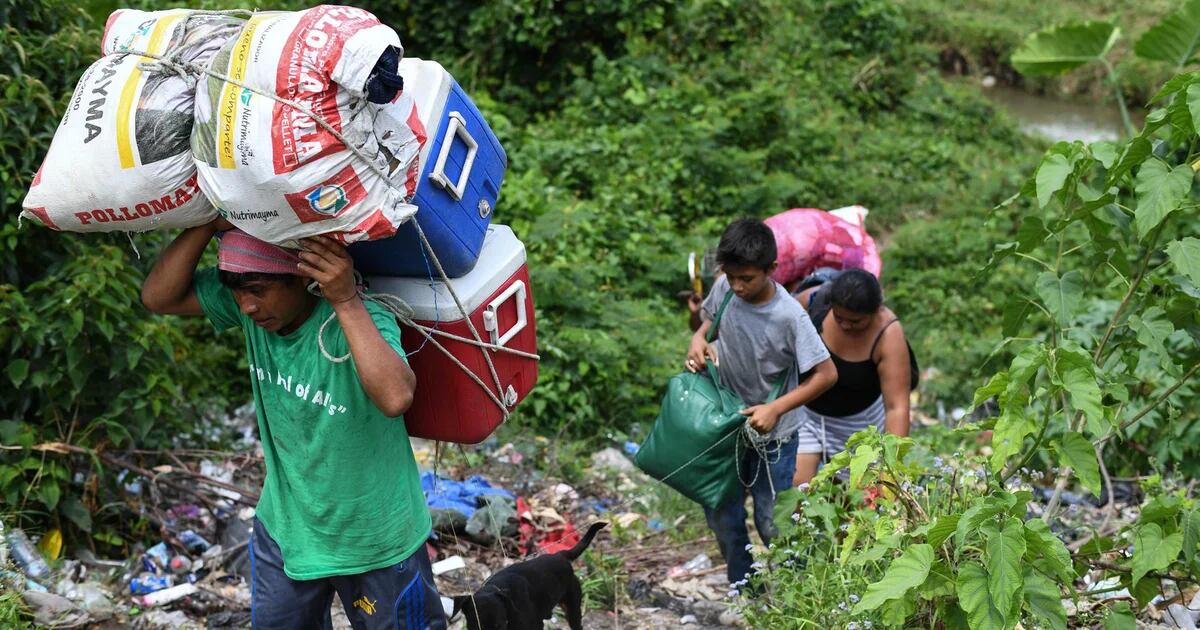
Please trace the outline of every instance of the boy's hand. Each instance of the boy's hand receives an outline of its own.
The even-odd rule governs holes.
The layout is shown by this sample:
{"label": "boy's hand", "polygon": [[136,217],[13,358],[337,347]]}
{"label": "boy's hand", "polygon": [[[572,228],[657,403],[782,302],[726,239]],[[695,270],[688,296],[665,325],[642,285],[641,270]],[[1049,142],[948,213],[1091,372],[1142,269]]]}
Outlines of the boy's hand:
{"label": "boy's hand", "polygon": [[235,226],[225,218],[219,216],[209,223],[217,232],[222,232],[235,229]]}
{"label": "boy's hand", "polygon": [[751,427],[761,434],[769,433],[774,428],[778,421],[780,414],[771,405],[763,404],[761,405],[755,405],[742,410],[740,413],[748,417],[748,421]]}
{"label": "boy's hand", "polygon": [[351,300],[357,296],[357,289],[355,285],[352,261],[343,246],[329,238],[321,236],[317,236],[301,240],[307,250],[298,254],[302,261],[297,268],[300,274],[317,281],[325,298],[332,304],[337,304]]}
{"label": "boy's hand", "polygon": [[718,364],[716,350],[702,337],[695,337],[694,335],[689,348],[685,365],[686,369],[694,373],[699,371],[705,367],[706,361],[711,360],[714,364]]}

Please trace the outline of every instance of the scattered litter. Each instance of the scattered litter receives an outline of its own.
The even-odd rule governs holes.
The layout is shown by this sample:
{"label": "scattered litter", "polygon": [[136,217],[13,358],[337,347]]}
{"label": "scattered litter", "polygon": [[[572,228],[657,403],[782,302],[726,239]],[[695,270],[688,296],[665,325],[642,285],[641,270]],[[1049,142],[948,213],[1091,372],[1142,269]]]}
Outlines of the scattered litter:
{"label": "scattered litter", "polygon": [[1188,608],[1180,604],[1172,604],[1168,606],[1164,621],[1169,622],[1173,627],[1185,630],[1196,630],[1197,628],[1195,620]]}
{"label": "scattered litter", "polygon": [[88,621],[88,615],[77,607],[69,599],[57,594],[35,591],[25,591],[23,595],[26,603],[32,611],[35,623],[46,627],[66,629],[83,627]]}
{"label": "scattered litter", "polygon": [[182,584],[147,594],[141,597],[135,597],[134,601],[140,605],[148,608],[162,605],[173,602],[199,592],[195,584],[187,583]]}
{"label": "scattered litter", "polygon": [[133,579],[130,583],[130,592],[135,595],[147,594],[168,588],[172,585],[172,580],[170,576],[158,576],[150,574],[144,574],[141,576]]}
{"label": "scattered litter", "polygon": [[10,531],[6,537],[13,559],[26,575],[35,580],[47,576],[50,572],[49,566],[40,552],[29,540],[24,531],[18,528]]}
{"label": "scattered litter", "polygon": [[501,495],[515,500],[515,495],[505,489],[493,487],[487,480],[480,476],[473,476],[462,482],[440,477],[431,472],[421,474],[421,483],[426,496],[427,505],[431,508],[449,509],[458,511],[470,518],[478,506],[480,497],[491,495]]}
{"label": "scattered litter", "polygon": [[169,566],[170,571],[176,575],[189,573],[192,569],[193,565],[191,561],[187,556],[177,555],[170,559]]}
{"label": "scattered litter", "polygon": [[497,461],[503,463],[507,463],[517,465],[521,463],[524,459],[524,455],[517,450],[513,443],[509,442],[492,453],[491,457]]}
{"label": "scattered litter", "polygon": [[608,447],[593,454],[591,460],[593,467],[601,470],[605,469],[623,473],[631,473],[636,469],[635,465],[620,451],[612,447]]}
{"label": "scattered litter", "polygon": [[693,625],[698,623],[698,618],[694,615],[685,615],[680,618],[679,623],[682,625]]}
{"label": "scattered litter", "polygon": [[675,566],[668,571],[668,577],[672,578],[676,578],[700,571],[712,568],[713,564],[711,559],[707,554],[702,552],[681,565]]}
{"label": "scattered litter", "polygon": [[623,446],[623,449],[625,453],[631,456],[636,454],[640,448],[640,446],[638,443],[631,441],[626,441]]}
{"label": "scattered litter", "polygon": [[433,575],[437,576],[465,568],[466,564],[464,560],[461,556],[456,555],[432,564],[432,571]]}
{"label": "scattered litter", "polygon": [[473,511],[466,525],[465,530],[468,536],[484,544],[490,544],[501,538],[511,538],[518,533],[517,521],[518,507],[509,496],[492,494],[478,497],[481,503],[479,508]]}
{"label": "scattered litter", "polygon": [[191,530],[186,530],[179,534],[179,539],[190,552],[195,553],[201,553],[211,547],[211,543]]}
{"label": "scattered litter", "polygon": [[110,618],[114,611],[113,605],[105,591],[95,584],[87,582],[77,583],[65,577],[56,585],[55,590],[57,594],[66,597],[88,613],[93,621],[100,621]]}

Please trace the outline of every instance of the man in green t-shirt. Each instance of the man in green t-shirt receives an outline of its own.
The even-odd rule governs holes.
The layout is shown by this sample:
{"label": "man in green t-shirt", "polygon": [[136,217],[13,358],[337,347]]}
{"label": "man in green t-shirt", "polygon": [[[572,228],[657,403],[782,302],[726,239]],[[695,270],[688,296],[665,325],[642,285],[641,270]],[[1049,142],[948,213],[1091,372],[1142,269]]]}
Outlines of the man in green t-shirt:
{"label": "man in green t-shirt", "polygon": [[[205,316],[218,331],[238,327],[244,336],[266,470],[250,543],[252,575],[252,623],[255,628],[329,628],[332,597],[338,593],[355,628],[446,628],[446,619],[432,577],[425,543],[432,527],[402,415],[412,403],[416,380],[406,361],[395,317],[377,304],[360,299],[351,261],[343,246],[323,236],[304,240],[304,251],[287,250],[256,239],[220,220],[184,231],[167,247],[144,282],[141,299],[151,311],[161,314]],[[218,269],[195,270],[208,242],[221,231]],[[313,281],[321,294],[307,290]]]}

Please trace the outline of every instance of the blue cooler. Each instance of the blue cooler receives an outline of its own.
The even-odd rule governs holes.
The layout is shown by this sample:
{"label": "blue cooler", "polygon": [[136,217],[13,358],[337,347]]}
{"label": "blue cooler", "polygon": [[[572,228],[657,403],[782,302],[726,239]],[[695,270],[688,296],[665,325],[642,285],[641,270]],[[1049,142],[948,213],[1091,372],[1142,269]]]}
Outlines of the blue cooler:
{"label": "blue cooler", "polygon": [[[438,62],[413,58],[402,60],[399,65],[405,92],[414,99],[420,119],[425,126],[428,136],[419,158],[421,171],[412,203],[419,207],[415,219],[422,227],[448,277],[461,277],[471,271],[478,259],[507,165],[506,153],[480,112],[449,73]],[[428,260],[414,226],[406,222],[392,238],[352,244],[349,248],[357,270],[364,274],[403,277],[437,276],[432,260]]]}

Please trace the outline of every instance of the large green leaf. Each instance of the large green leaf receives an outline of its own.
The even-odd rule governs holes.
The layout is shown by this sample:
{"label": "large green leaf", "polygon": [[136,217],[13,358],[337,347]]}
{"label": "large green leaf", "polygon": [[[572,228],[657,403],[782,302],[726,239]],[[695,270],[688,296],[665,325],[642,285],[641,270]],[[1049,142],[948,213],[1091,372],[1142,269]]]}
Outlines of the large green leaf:
{"label": "large green leaf", "polygon": [[1094,433],[1100,433],[1103,428],[1100,424],[1104,418],[1102,391],[1097,381],[1095,366],[1090,356],[1077,346],[1069,347],[1065,345],[1054,350],[1054,377],[1067,393],[1073,406],[1084,413]]}
{"label": "large green leaf", "polygon": [[1189,568],[1192,564],[1197,550],[1197,545],[1200,544],[1200,509],[1193,509],[1185,514],[1182,526],[1183,535],[1182,542],[1182,552]]}
{"label": "large green leaf", "polygon": [[1118,184],[1137,166],[1145,161],[1152,153],[1152,143],[1146,138],[1140,136],[1131,140],[1125,147],[1120,157],[1112,168],[1108,169],[1106,181],[1106,186],[1113,186]]}
{"label": "large green leaf", "polygon": [[1049,568],[1051,572],[1065,582],[1070,582],[1075,576],[1071,555],[1062,540],[1050,530],[1049,525],[1039,519],[1024,522],[1024,532],[1028,554],[1036,564]]}
{"label": "large green leaf", "polygon": [[30,363],[27,359],[16,359],[9,362],[6,369],[8,376],[14,387],[19,387],[28,375]]}
{"label": "large green leaf", "polygon": [[955,533],[961,514],[957,513],[953,513],[938,517],[930,528],[927,533],[927,542],[932,546],[936,548],[948,539]]}
{"label": "large green leaf", "polygon": [[981,532],[986,538],[986,553],[989,591],[996,607],[1002,611],[1010,610],[1023,584],[1022,558],[1025,554],[1026,546],[1023,526],[1020,520],[1011,517],[1005,520],[1002,529],[990,523],[981,528]]}
{"label": "large green leaf", "polygon": [[1189,0],[1173,13],[1169,14],[1140,37],[1135,46],[1136,54],[1144,58],[1170,63],[1177,71],[1193,61],[1200,47],[1200,0]]}
{"label": "large green leaf", "polygon": [[933,546],[926,544],[917,544],[909,547],[889,566],[882,579],[869,585],[862,599],[853,610],[855,614],[876,609],[888,600],[904,597],[908,591],[921,585],[927,579],[934,557]]}
{"label": "large green leaf", "polygon": [[1186,93],[1186,101],[1190,116],[1193,122],[1193,130],[1200,133],[1200,84],[1193,84],[1188,86]]}
{"label": "large green leaf", "polygon": [[1005,371],[995,373],[984,386],[977,389],[974,395],[972,406],[973,410],[977,408],[983,403],[989,399],[1000,394],[1006,390],[1008,383],[1008,373]]}
{"label": "large green leaf", "polygon": [[859,445],[855,451],[850,463],[850,482],[852,488],[859,488],[862,479],[869,467],[878,460],[880,454],[878,449],[869,445]]}
{"label": "large green leaf", "polygon": [[1067,432],[1062,436],[1059,449],[1062,465],[1071,467],[1082,484],[1095,495],[1099,495],[1101,481],[1094,447],[1091,442],[1081,434],[1076,432]]}
{"label": "large green leaf", "polygon": [[1136,584],[1146,573],[1165,569],[1179,557],[1183,542],[1183,532],[1176,532],[1168,536],[1164,536],[1162,528],[1156,523],[1151,523],[1142,526],[1137,529],[1131,566],[1133,571],[1132,582]]}
{"label": "large green leaf", "polygon": [[1191,280],[1195,285],[1200,285],[1200,239],[1193,237],[1187,237],[1178,241],[1174,241],[1167,246],[1166,251],[1176,269]]}
{"label": "large green leaf", "polygon": [[1037,427],[1033,421],[1026,416],[1024,408],[1018,407],[1004,409],[997,421],[992,436],[992,447],[993,451],[990,458],[990,464],[993,471],[1001,471],[1008,459],[1020,451],[1025,437],[1034,432]]}
{"label": "large green leaf", "polygon": [[1181,165],[1171,168],[1164,162],[1158,159],[1151,159],[1144,163],[1135,177],[1135,190],[1137,201],[1134,224],[1139,238],[1144,238],[1165,219],[1165,217],[1179,207],[1190,190],[1194,173],[1189,165]]}
{"label": "large green leaf", "polygon": [[1056,318],[1060,327],[1068,327],[1078,307],[1083,295],[1083,276],[1077,271],[1070,271],[1060,277],[1050,270],[1039,274],[1035,285],[1036,291],[1046,307]]}
{"label": "large green leaf", "polygon": [[1014,68],[1022,74],[1029,76],[1062,74],[1093,61],[1101,59],[1112,47],[1119,37],[1120,31],[1114,24],[1103,22],[1087,22],[1053,27],[1030,34],[1012,55],[1010,60]]}
{"label": "large green leaf", "polygon": [[1128,602],[1121,601],[1110,607],[1105,617],[1104,624],[1104,630],[1136,630],[1137,626],[1136,618]]}
{"label": "large green leaf", "polygon": [[983,565],[977,562],[967,562],[960,566],[955,586],[961,608],[966,612],[971,630],[1005,630],[1008,626],[1005,613],[996,608],[989,590],[989,580],[987,572]]}
{"label": "large green leaf", "polygon": [[1030,611],[1039,623],[1039,627],[1047,627],[1053,630],[1067,630],[1067,615],[1061,601],[1062,594],[1057,584],[1030,567],[1026,567],[1024,575],[1024,595]]}
{"label": "large green leaf", "polygon": [[83,505],[79,498],[73,495],[69,495],[60,502],[60,509],[63,515],[69,519],[82,530],[90,533],[92,525],[91,515],[87,508]]}
{"label": "large green leaf", "polygon": [[1053,195],[1063,187],[1074,166],[1072,162],[1064,155],[1057,153],[1048,153],[1043,159],[1037,171],[1035,180],[1039,207],[1046,207]]}
{"label": "large green leaf", "polygon": [[1166,346],[1167,338],[1175,331],[1175,327],[1167,317],[1165,312],[1161,307],[1153,306],[1141,313],[1131,315],[1127,325],[1135,332],[1139,343],[1159,356],[1168,364],[1174,364],[1175,358]]}

